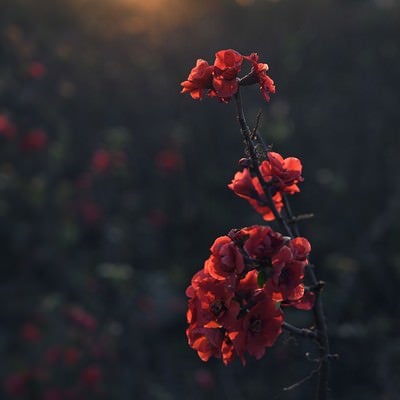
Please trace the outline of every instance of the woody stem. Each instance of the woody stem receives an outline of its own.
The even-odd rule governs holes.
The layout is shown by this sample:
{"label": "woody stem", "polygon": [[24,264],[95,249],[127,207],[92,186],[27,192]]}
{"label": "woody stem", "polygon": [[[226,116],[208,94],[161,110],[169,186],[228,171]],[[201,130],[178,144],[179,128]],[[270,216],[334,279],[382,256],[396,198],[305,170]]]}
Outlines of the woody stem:
{"label": "woody stem", "polygon": [[[318,369],[318,382],[316,394],[316,400],[326,400],[328,395],[328,385],[329,365],[330,351],[327,326],[321,296],[322,287],[317,279],[312,267],[308,266],[307,269],[309,278],[311,282],[311,286],[318,289],[314,289],[315,297],[315,301],[313,309],[316,331],[305,330],[291,326],[290,324],[284,323],[283,328],[293,333],[299,335],[316,339],[319,347],[319,358],[320,366]],[[257,178],[268,200],[268,204],[276,220],[284,232],[291,238],[300,236],[300,234],[297,222],[293,215],[288,198],[284,194],[283,198],[285,211],[289,220],[293,221],[294,225],[293,229],[295,233],[294,235],[291,229],[276,207],[272,197],[271,187],[263,178],[259,169],[259,160],[252,140],[259,141],[259,136],[256,131],[252,132],[247,124],[244,112],[239,88],[235,96],[237,113],[237,117],[246,146],[248,152],[251,160],[251,171]]]}
{"label": "woody stem", "polygon": [[315,331],[309,329],[296,327],[286,322],[283,322],[282,327],[282,328],[286,330],[290,333],[298,336],[307,337],[309,338],[316,339],[318,335]]}
{"label": "woody stem", "polygon": [[[320,367],[318,373],[317,400],[327,400],[329,371],[329,362],[330,350],[327,325],[321,297],[323,286],[316,276],[312,266],[308,264],[307,269],[308,275],[311,282],[311,286],[315,295],[315,302],[313,308],[314,319],[317,330],[317,340],[319,347],[319,351]],[[294,220],[294,229],[296,236],[300,236],[299,228],[296,220],[295,220],[290,206],[289,199],[284,195],[285,210],[289,219]]]}
{"label": "woody stem", "polygon": [[256,176],[268,200],[268,205],[277,221],[288,236],[293,237],[292,231],[287,223],[276,208],[271,191],[271,187],[267,184],[263,178],[259,169],[259,162],[254,146],[252,142],[252,133],[246,121],[242,104],[240,90],[239,88],[235,96],[237,111],[237,117],[241,130],[242,135],[244,138],[249,154],[251,161],[251,170]]}

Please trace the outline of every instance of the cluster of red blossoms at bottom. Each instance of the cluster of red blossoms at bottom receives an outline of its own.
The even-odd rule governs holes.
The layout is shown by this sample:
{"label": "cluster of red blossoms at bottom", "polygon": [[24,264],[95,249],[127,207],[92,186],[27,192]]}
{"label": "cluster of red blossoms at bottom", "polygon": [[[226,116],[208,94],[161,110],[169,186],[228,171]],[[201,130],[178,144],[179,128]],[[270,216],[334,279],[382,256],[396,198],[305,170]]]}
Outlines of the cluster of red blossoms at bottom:
{"label": "cluster of red blossoms at bottom", "polygon": [[211,248],[211,254],[204,264],[204,268],[195,274],[186,292],[189,299],[187,318],[189,326],[186,332],[189,344],[204,362],[212,356],[221,359],[226,366],[238,355],[244,365],[246,352],[258,359],[264,355],[267,347],[272,346],[281,333],[284,316],[282,308],[290,306],[300,309],[311,309],[314,300],[313,294],[305,289],[303,282],[304,272],[311,246],[305,238],[300,237],[292,239],[285,237],[266,226],[252,226],[237,230],[232,230],[228,235],[217,238]]}

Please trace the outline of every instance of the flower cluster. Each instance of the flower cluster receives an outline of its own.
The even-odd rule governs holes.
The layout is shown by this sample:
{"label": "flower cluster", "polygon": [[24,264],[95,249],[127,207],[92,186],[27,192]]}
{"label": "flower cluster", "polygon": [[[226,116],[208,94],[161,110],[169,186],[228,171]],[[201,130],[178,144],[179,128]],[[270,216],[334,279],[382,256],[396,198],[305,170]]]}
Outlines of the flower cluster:
{"label": "flower cluster", "polygon": [[232,230],[228,235],[217,238],[211,247],[211,255],[205,262],[203,269],[196,273],[186,291],[189,301],[187,320],[189,324],[187,335],[190,346],[197,351],[200,358],[205,362],[212,356],[219,358],[226,364],[230,363],[236,355],[245,363],[246,352],[258,359],[264,355],[266,348],[272,346],[281,332],[283,320],[282,306],[292,306],[302,309],[310,309],[313,301],[312,295],[305,290],[303,282],[304,270],[311,247],[308,241],[301,237],[290,239],[266,226],[252,226],[237,230]]}
{"label": "flower cluster", "polygon": [[[264,63],[258,63],[259,56],[254,52],[249,56],[244,56],[232,49],[217,51],[214,64],[210,65],[204,59],[198,59],[195,66],[191,71],[186,81],[181,83],[182,89],[181,93],[189,93],[193,99],[202,99],[206,91],[208,96],[217,98],[223,102],[229,102],[230,98],[236,94],[240,85],[259,84],[261,92],[265,100],[269,101],[271,93],[275,93],[275,88],[273,80],[267,75],[268,65]],[[239,79],[238,74],[240,73],[243,61],[248,61],[251,65],[251,69],[250,73]]]}
{"label": "flower cluster", "polygon": [[[302,166],[300,160],[293,157],[289,157],[285,159],[279,154],[275,152],[267,152],[267,158],[258,166],[259,174],[262,178],[264,182],[268,186],[271,193],[272,199],[278,212],[280,212],[283,206],[282,198],[282,194],[293,194],[300,191],[298,183],[304,181],[301,175],[302,171]],[[232,190],[239,196],[246,199],[258,213],[262,215],[263,219],[269,221],[274,219],[274,215],[269,206],[269,201],[258,176],[249,167],[245,167],[242,171],[237,172],[228,187]]]}

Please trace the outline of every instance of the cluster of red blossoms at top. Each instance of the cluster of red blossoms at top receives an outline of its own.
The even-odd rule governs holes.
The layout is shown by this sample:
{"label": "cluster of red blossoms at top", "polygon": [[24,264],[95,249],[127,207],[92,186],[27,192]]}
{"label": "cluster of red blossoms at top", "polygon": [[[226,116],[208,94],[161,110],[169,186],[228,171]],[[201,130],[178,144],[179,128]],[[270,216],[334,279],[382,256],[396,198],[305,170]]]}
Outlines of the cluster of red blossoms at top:
{"label": "cluster of red blossoms at top", "polygon": [[305,238],[299,237],[292,239],[285,237],[266,226],[252,226],[238,230],[232,230],[228,235],[217,238],[211,248],[211,254],[204,264],[204,268],[194,275],[191,284],[186,291],[189,301],[187,316],[189,326],[186,332],[190,346],[197,351],[200,358],[206,362],[211,356],[220,357],[225,365],[231,362],[237,354],[245,365],[245,352],[259,359],[264,355],[266,348],[272,346],[282,331],[283,315],[282,306],[291,306],[301,309],[310,309],[313,304],[313,294],[305,289],[303,282],[304,272],[311,246]]}
{"label": "cluster of red blossoms at top", "polygon": [[[267,152],[267,159],[262,162],[258,168],[260,174],[266,185],[270,187],[272,194],[272,199],[278,212],[280,212],[283,206],[282,195],[287,194],[291,195],[300,191],[298,183],[303,181],[302,172],[302,165],[299,159],[293,157],[289,157],[285,159],[279,154],[275,152]],[[242,171],[237,172],[228,187],[235,192],[238,196],[246,199],[253,207],[256,211],[262,215],[263,219],[269,221],[275,218],[268,204],[268,200],[259,179],[254,172],[246,165]],[[239,164],[249,164],[249,160],[243,158]]]}
{"label": "cluster of red blossoms at top", "polygon": [[[262,94],[266,101],[270,100],[270,94],[275,92],[275,88],[273,80],[265,73],[269,68],[267,64],[258,62],[259,56],[255,53],[245,56],[232,49],[217,51],[214,64],[210,65],[204,59],[198,59],[195,66],[191,71],[186,81],[181,83],[182,89],[181,93],[188,92],[193,99],[202,99],[206,91],[208,96],[217,98],[223,102],[229,102],[230,98],[236,94],[240,85],[249,85],[258,83]],[[242,78],[238,77],[244,60],[248,61],[251,65],[251,72]]]}

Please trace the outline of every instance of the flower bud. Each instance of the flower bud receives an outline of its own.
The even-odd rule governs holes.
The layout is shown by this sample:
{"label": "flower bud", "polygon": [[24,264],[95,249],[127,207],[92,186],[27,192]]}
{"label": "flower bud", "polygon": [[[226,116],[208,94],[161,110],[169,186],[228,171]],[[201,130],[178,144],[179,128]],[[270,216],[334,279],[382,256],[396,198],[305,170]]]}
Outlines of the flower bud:
{"label": "flower bud", "polygon": [[247,168],[251,165],[251,160],[247,158],[241,158],[238,163],[240,167]]}

